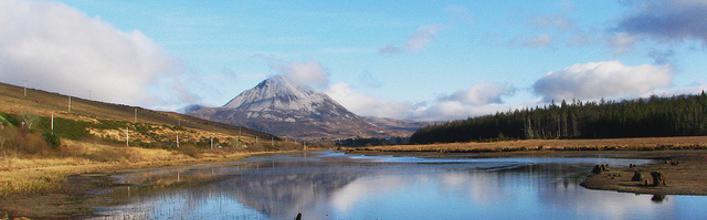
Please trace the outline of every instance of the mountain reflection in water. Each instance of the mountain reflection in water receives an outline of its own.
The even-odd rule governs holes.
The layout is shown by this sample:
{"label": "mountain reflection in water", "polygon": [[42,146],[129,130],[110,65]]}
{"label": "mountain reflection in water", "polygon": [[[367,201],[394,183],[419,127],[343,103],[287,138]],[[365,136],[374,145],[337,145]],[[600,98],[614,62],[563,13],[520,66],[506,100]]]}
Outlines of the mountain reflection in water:
{"label": "mountain reflection in water", "polygon": [[652,196],[583,189],[579,184],[593,164],[606,163],[617,166],[650,162],[645,160],[584,158],[427,159],[406,157],[377,157],[353,156],[329,152],[306,155],[281,155],[251,158],[244,161],[215,167],[209,166],[175,169],[155,169],[118,176],[119,181],[130,182],[139,179],[175,179],[175,172],[179,173],[179,181],[188,181],[190,176],[211,175],[222,177],[206,183],[172,187],[159,190],[133,191],[109,194],[121,205],[97,208],[99,214],[106,215],[102,219],[291,219],[301,212],[304,219],[508,219],[512,218],[535,219],[672,219],[676,218],[707,219],[707,213],[694,213],[707,203],[707,197],[669,196],[656,203]]}

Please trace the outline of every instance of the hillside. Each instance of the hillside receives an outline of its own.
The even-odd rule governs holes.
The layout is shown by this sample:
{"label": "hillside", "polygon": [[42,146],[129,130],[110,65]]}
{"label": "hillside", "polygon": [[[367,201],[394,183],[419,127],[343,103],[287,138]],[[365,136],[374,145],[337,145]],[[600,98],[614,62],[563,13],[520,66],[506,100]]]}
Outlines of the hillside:
{"label": "hillside", "polygon": [[[48,130],[50,126],[51,116],[54,115],[55,132],[61,137],[80,141],[89,140],[116,145],[120,144],[125,145],[125,130],[128,129],[131,146],[154,147],[163,148],[176,147],[176,138],[180,135],[180,145],[185,146],[191,146],[199,148],[210,147],[210,138],[214,138],[216,146],[223,146],[240,147],[246,150],[269,148],[274,149],[288,145],[288,148],[293,148],[295,143],[286,143],[279,138],[270,134],[242,127],[213,122],[186,115],[170,112],[155,111],[134,106],[106,103],[71,97],[71,110],[69,110],[69,96],[32,89],[27,89],[26,97],[22,87],[0,83],[0,112],[4,115],[2,120],[13,119],[18,126],[27,116],[37,123],[36,128],[43,130]],[[257,144],[260,148],[253,148],[256,144],[256,138],[262,140]],[[246,149],[248,144],[252,145],[250,149]]]}
{"label": "hillside", "polygon": [[422,144],[514,139],[595,138],[654,137],[683,136],[696,136],[707,135],[707,95],[703,92],[698,95],[684,95],[669,97],[660,97],[654,96],[647,99],[602,102],[578,102],[568,103],[563,100],[560,105],[552,104],[547,106],[530,109],[516,110],[512,112],[500,112],[496,114],[430,126],[420,129],[411,136],[411,143]]}

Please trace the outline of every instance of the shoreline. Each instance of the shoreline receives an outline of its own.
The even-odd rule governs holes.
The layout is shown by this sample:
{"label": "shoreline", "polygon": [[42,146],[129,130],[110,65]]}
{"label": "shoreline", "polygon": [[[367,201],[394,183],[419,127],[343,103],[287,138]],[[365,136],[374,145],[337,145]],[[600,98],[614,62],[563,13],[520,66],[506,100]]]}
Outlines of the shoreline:
{"label": "shoreline", "polygon": [[[76,165],[61,165],[25,168],[1,172],[10,173],[25,173],[24,179],[30,177],[37,181],[45,182],[49,187],[39,189],[35,191],[26,191],[14,189],[4,189],[0,199],[0,219],[8,215],[14,218],[27,217],[34,219],[73,219],[79,217],[92,217],[93,211],[91,207],[95,201],[91,201],[91,197],[96,195],[95,191],[109,189],[119,186],[112,177],[119,174],[134,172],[141,169],[160,169],[207,165],[215,165],[226,163],[235,162],[249,157],[276,154],[294,153],[299,151],[265,151],[263,152],[233,152],[222,155],[204,154],[199,157],[170,160],[139,162],[108,162],[102,163],[98,162]],[[51,172],[55,170],[62,170],[56,176],[49,178],[40,176],[47,172]],[[172,185],[159,185],[165,187]],[[197,181],[209,181],[205,179]]]}

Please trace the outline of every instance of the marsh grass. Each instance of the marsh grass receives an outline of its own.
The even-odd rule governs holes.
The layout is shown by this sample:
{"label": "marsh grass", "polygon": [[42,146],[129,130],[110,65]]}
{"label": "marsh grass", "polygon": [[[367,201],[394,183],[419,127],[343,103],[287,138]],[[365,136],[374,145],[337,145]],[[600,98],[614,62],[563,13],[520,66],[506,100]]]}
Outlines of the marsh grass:
{"label": "marsh grass", "polygon": [[198,152],[194,152],[190,155],[178,150],[152,149],[133,147],[120,147],[96,144],[67,140],[64,146],[53,154],[41,156],[17,154],[4,158],[6,163],[0,164],[0,197],[12,194],[49,192],[61,189],[69,175],[82,174],[96,172],[106,172],[134,168],[181,165],[193,163],[222,161],[239,159],[249,155],[259,154],[265,152]]}
{"label": "marsh grass", "polygon": [[450,143],[444,144],[408,145],[384,146],[378,146],[354,148],[342,148],[343,150],[354,151],[391,152],[421,152],[466,153],[503,152],[526,151],[590,151],[613,150],[630,150],[643,151],[666,150],[694,150],[707,149],[707,136],[696,136],[692,137],[667,137],[645,138],[627,138],[605,139],[540,139],[509,141],[483,142]]}

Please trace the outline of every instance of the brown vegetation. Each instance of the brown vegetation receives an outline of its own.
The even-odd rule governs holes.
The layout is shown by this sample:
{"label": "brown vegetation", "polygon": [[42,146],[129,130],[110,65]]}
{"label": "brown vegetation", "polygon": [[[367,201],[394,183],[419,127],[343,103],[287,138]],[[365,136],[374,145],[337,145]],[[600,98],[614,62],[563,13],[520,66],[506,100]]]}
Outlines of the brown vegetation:
{"label": "brown vegetation", "polygon": [[528,151],[589,151],[612,150],[633,150],[637,151],[654,150],[672,150],[707,149],[707,136],[696,136],[694,137],[669,137],[647,138],[627,138],[605,139],[557,139],[543,140],[539,139],[511,141],[485,142],[452,143],[446,144],[412,145],[381,146],[354,148],[342,148],[342,150],[360,152],[425,152],[448,153],[480,153],[503,152]]}

